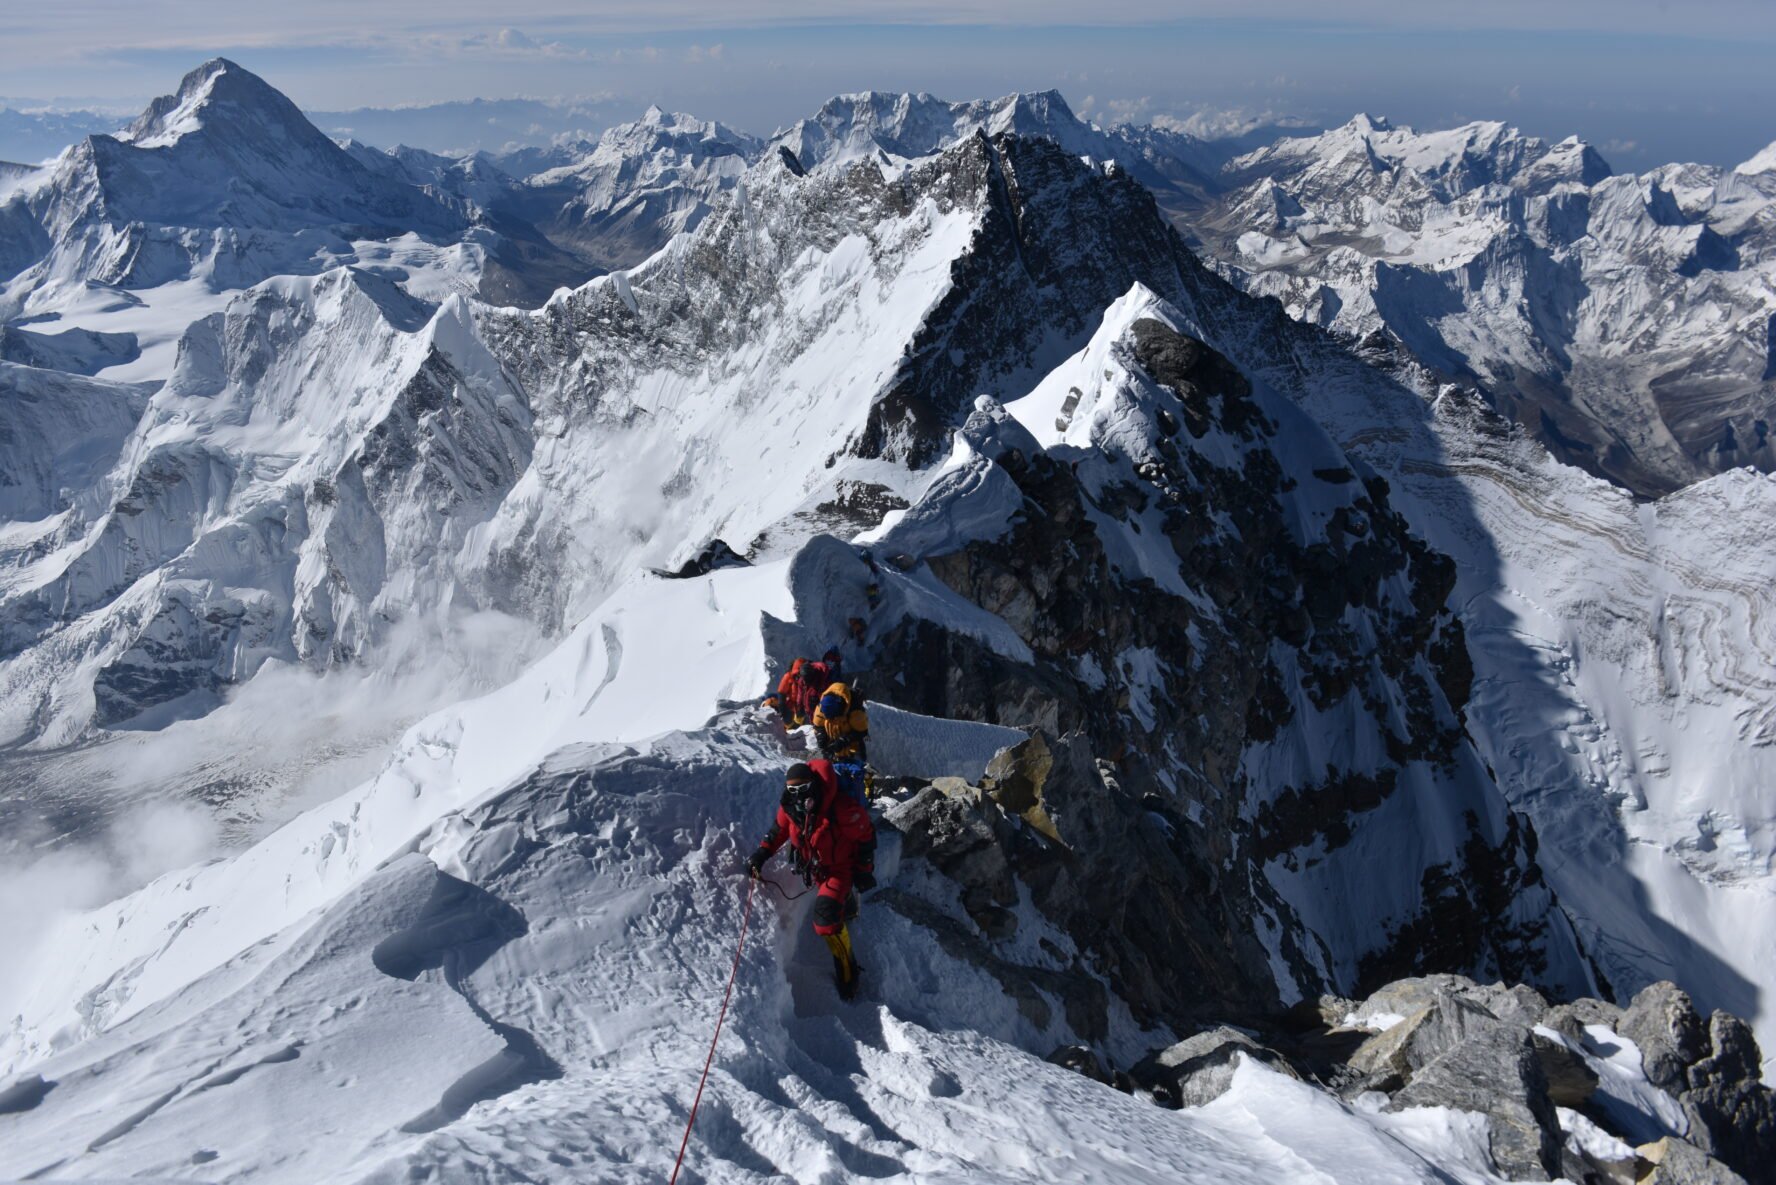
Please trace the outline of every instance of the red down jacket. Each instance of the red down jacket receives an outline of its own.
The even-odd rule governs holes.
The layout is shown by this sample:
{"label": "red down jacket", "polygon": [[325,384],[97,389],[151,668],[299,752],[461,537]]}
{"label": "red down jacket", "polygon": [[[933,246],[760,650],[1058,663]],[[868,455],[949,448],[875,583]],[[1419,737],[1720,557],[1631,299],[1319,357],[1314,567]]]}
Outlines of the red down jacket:
{"label": "red down jacket", "polygon": [[[810,829],[803,830],[780,805],[773,825],[759,846],[768,858],[787,843],[808,872],[809,883],[818,885],[818,895],[836,901],[842,906],[851,891],[854,876],[861,870],[873,874],[875,833],[868,809],[840,789],[831,761],[815,760],[808,763],[820,785],[820,796]],[[842,926],[843,912],[833,914],[838,920],[827,926],[817,920],[815,926],[817,933],[836,933]]]}

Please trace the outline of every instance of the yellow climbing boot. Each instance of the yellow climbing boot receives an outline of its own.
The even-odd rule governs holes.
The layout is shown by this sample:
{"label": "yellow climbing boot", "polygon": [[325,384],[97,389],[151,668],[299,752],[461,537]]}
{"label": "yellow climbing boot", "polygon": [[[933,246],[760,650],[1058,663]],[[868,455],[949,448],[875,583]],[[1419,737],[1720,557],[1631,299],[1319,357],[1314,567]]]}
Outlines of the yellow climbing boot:
{"label": "yellow climbing boot", "polygon": [[834,960],[835,981],[841,998],[848,1000],[854,998],[857,990],[859,967],[855,959],[848,927],[842,927],[837,933],[823,936]]}

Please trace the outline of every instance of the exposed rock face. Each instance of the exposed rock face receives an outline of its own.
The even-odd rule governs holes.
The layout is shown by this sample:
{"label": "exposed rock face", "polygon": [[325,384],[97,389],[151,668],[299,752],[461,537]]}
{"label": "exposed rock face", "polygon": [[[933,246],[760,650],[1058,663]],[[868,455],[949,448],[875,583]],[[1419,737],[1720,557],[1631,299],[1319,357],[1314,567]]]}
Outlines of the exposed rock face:
{"label": "exposed rock face", "polygon": [[1616,1030],[1640,1047],[1643,1069],[1648,1079],[1677,1098],[1691,1122],[1687,1136],[1695,1146],[1740,1170],[1757,1185],[1776,1180],[1776,1165],[1768,1155],[1776,1145],[1776,1099],[1760,1077],[1761,1056],[1756,1040],[1742,1020],[1718,1010],[1704,1023],[1687,994],[1666,981],[1643,988],[1623,1014]]}
{"label": "exposed rock face", "polygon": [[1776,1166],[1770,1155],[1776,1147],[1776,1102],[1769,1087],[1760,1081],[1761,1054],[1749,1027],[1739,1018],[1718,1010],[1709,1017],[1710,1052],[1687,1069],[1688,1092],[1681,1096],[1686,1110],[1699,1122],[1700,1130],[1692,1129],[1692,1137],[1699,1146],[1727,1163],[1736,1166],[1752,1181],[1760,1183],[1776,1182]]}
{"label": "exposed rock face", "polygon": [[1709,1045],[1707,1027],[1687,995],[1668,981],[1649,986],[1638,994],[1621,1018],[1618,1031],[1635,1042],[1641,1051],[1644,1071],[1650,1081],[1664,1089],[1680,1090],[1686,1085],[1685,1070],[1708,1053]]}
{"label": "exposed rock face", "polygon": [[[1465,739],[1448,693],[1466,686],[1458,630],[1446,605],[1453,567],[1414,537],[1388,503],[1386,483],[1360,477],[1331,445],[1291,473],[1278,443],[1284,432],[1312,433],[1216,352],[1157,317],[1133,316],[1109,354],[1130,372],[1128,399],[1098,431],[1099,454],[1059,460],[984,403],[964,432],[1007,514],[1003,535],[927,552],[913,526],[881,545],[1008,626],[1026,654],[918,616],[889,627],[873,645],[872,696],[919,712],[1042,730],[1046,735],[1001,758],[972,797],[921,793],[900,826],[928,833],[932,861],[960,882],[964,906],[977,921],[1017,900],[1017,886],[1098,958],[1100,971],[1140,1018],[1194,1027],[1205,1017],[1274,1014],[1299,997],[1279,995],[1270,943],[1303,994],[1367,988],[1412,970],[1475,969],[1571,994],[1588,984],[1559,919],[1546,902],[1528,825],[1504,810]],[[1392,905],[1366,904],[1374,877],[1343,864],[1365,845],[1366,828],[1452,811],[1460,844],[1412,871]],[[1317,927],[1355,923],[1305,916],[1276,886],[1313,881],[1371,919],[1367,948],[1330,963]],[[1381,760],[1307,763],[1298,750],[1326,716],[1372,739]]]}
{"label": "exposed rock face", "polygon": [[1419,1106],[1446,1106],[1486,1114],[1490,1120],[1490,1151],[1501,1172],[1514,1179],[1547,1179],[1560,1170],[1558,1123],[1545,1076],[1526,1029],[1499,1020],[1481,1007],[1456,997],[1446,997],[1430,1008],[1422,1021],[1409,1020],[1397,1028],[1411,1028],[1404,1051],[1410,1072],[1403,1086],[1393,1094],[1388,1107],[1396,1110]]}

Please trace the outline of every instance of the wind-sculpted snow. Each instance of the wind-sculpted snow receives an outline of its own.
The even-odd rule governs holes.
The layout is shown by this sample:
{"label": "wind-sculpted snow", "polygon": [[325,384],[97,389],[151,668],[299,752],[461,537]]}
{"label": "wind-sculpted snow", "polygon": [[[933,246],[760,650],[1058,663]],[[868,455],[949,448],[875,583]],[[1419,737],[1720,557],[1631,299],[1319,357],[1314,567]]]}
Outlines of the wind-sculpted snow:
{"label": "wind-sculpted snow", "polygon": [[[657,1181],[670,1167],[738,927],[742,881],[732,870],[772,799],[771,744],[743,730],[674,734],[640,746],[580,745],[560,751],[483,805],[462,811],[272,945],[248,951],[177,998],[37,1067],[53,1084],[32,1109],[9,1117],[0,1172],[222,1176],[263,1181],[552,1178]],[[870,952],[881,993],[846,1009],[814,969],[803,907],[760,896],[733,1006],[689,1154],[699,1179],[1043,1181],[1060,1172],[1090,1180],[1272,1182],[1308,1166],[1334,1180],[1436,1182],[1440,1163],[1483,1172],[1484,1152],[1438,1145],[1438,1130],[1466,1130],[1465,1117],[1439,1108],[1402,1120],[1358,1110],[1254,1063],[1240,1068],[1232,1091],[1202,1114],[1167,1111],[1040,1060],[1014,1043],[1026,1025],[997,984],[882,910],[871,910]]]}
{"label": "wind-sculpted snow", "polygon": [[1639,176],[1615,176],[1594,150],[1573,138],[1552,146],[1495,122],[1424,134],[1363,116],[1321,136],[1280,141],[1229,163],[1219,179],[1233,188],[1189,218],[1219,266],[1251,292],[1279,297],[1292,315],[1357,337],[1385,329],[1432,369],[1478,384],[1558,456],[1651,496],[1734,466],[1776,467],[1767,429],[1776,405],[1770,365],[1771,310],[1776,307],[1776,175],[1753,165],[1736,170],[1676,164]]}

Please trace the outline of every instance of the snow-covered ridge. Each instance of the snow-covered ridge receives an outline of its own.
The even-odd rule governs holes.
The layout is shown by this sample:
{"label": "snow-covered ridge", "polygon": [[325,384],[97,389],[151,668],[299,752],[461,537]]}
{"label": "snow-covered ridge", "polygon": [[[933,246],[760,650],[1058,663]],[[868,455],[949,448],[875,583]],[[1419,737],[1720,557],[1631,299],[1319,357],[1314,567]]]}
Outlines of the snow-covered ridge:
{"label": "snow-covered ridge", "polygon": [[1230,162],[1219,179],[1230,188],[1188,219],[1220,269],[1251,292],[1279,297],[1292,315],[1355,337],[1382,330],[1443,374],[1477,383],[1562,459],[1618,481],[1642,496],[1656,495],[1734,466],[1776,467],[1766,427],[1776,406],[1767,323],[1776,305],[1776,185],[1754,160],[1736,170],[1674,164],[1639,177],[1614,175],[1595,150],[1573,137],[1552,145],[1494,121],[1424,134],[1361,116],[1319,136],[1282,140]]}
{"label": "snow-covered ridge", "polygon": [[654,253],[674,235],[694,228],[762,153],[761,141],[715,122],[651,107],[640,120],[608,129],[589,152],[567,163],[532,174],[505,198],[505,204],[536,223],[554,242],[605,268],[633,266]]}
{"label": "snow-covered ridge", "polygon": [[[819,537],[790,561],[629,583],[512,685],[436,714],[409,732],[381,774],[232,859],[161,879],[131,898],[64,926],[52,940],[65,957],[23,997],[3,1048],[27,1074],[0,1170],[178,1171],[194,1162],[254,1180],[375,1179],[390,1172],[487,1173],[547,1165],[623,1174],[664,1168],[703,1054],[706,1013],[723,988],[739,908],[738,858],[772,805],[775,777],[796,743],[761,713],[725,702],[754,693],[774,644],[803,651],[864,608],[866,583],[882,582],[866,655],[910,621],[970,630],[919,569],[871,571],[854,548]],[[1146,1179],[1272,1180],[1309,1162],[1330,1180],[1503,1180],[1487,1118],[1441,1105],[1396,1112],[1376,1098],[1348,1103],[1246,1057],[1208,1106],[1173,1113],[1039,1061],[1030,1052],[1063,1041],[1087,1041],[1120,1063],[1166,1040],[1110,1001],[1103,1030],[1080,1031],[1082,1013],[1007,994],[1007,967],[1087,976],[1076,939],[1021,902],[1017,934],[986,967],[955,938],[955,888],[888,834],[879,864],[894,893],[874,895],[859,928],[876,989],[850,1012],[829,995],[800,909],[755,902],[752,942],[693,1150],[709,1179],[820,1171],[842,1181],[896,1171],[1036,1181],[1055,1165]],[[1183,314],[1138,288],[1116,306],[1064,381],[1110,365],[1099,389],[1076,405],[1090,444],[1048,444],[1098,498],[1167,457],[1166,416],[1218,467],[1252,448],[1291,467],[1341,459],[1291,405],[1260,391],[1259,409],[1280,422],[1254,432],[1233,389],[1209,387],[1205,423],[1194,420],[1195,390],[1158,385],[1127,352],[1142,323],[1182,323]],[[1028,474],[1042,449],[1028,430],[987,400],[921,501],[877,540],[881,548],[932,547],[930,503],[967,503],[996,483],[953,480],[966,471]],[[1290,531],[1306,539],[1347,516],[1358,495],[1302,485]],[[1085,851],[1091,818],[1070,808],[1057,780],[1048,799],[1053,821]],[[1639,1075],[1616,1069],[1612,1087],[1653,1111],[1663,1097]],[[1104,517],[1088,529],[1139,551],[1138,520]],[[972,542],[994,543],[1012,522],[964,513]],[[1048,435],[1047,394],[1019,411]],[[1600,1026],[1579,1050],[1624,1048]],[[600,1124],[597,1143],[574,1143],[590,1109]],[[1039,1129],[1054,1148],[1038,1165],[1026,1154]],[[239,1123],[258,1108],[276,1108],[282,1123]],[[889,730],[915,724],[906,713],[884,713]]]}
{"label": "snow-covered ridge", "polygon": [[[1120,295],[1116,271],[1165,293],[1219,350],[1263,371],[1384,472],[1432,472],[1413,522],[1468,564],[1477,588],[1495,588],[1487,538],[1516,532],[1508,516],[1479,523],[1468,509],[1450,513],[1447,454],[1460,440],[1424,436],[1423,402],[1304,331],[1296,341],[1213,281],[1171,241],[1137,188],[1051,148],[969,141],[934,160],[886,175],[869,163],[800,176],[780,158],[761,160],[724,208],[650,264],[562,296],[535,315],[482,311],[441,317],[391,283],[349,273],[314,287],[273,285],[189,338],[188,360],[161,402],[174,417],[213,403],[221,438],[278,446],[222,483],[198,439],[156,438],[108,488],[129,512],[38,524],[19,537],[32,556],[18,605],[64,604],[57,589],[78,589],[84,616],[63,624],[23,611],[7,624],[26,640],[47,627],[58,639],[7,659],[16,728],[76,737],[98,716],[102,686],[113,724],[149,707],[211,703],[268,661],[327,666],[373,658],[384,612],[451,625],[457,608],[506,612],[556,630],[568,627],[639,565],[670,567],[717,534],[771,551],[815,530],[822,504],[906,496],[909,478],[900,466],[854,457],[826,470],[836,442],[922,455],[963,401],[985,388],[1015,399],[1083,343],[1097,323],[1079,315]],[[354,456],[349,439],[235,427],[307,413],[255,411],[337,399],[359,382],[353,359],[388,355],[393,369],[364,388],[379,395],[355,411],[327,401],[326,423],[375,424],[387,381],[411,393]],[[92,550],[104,539],[131,541],[147,522],[168,568],[130,572],[121,551]],[[1026,178],[1019,221],[1002,220],[990,188],[1004,165]],[[361,328],[337,334],[308,307],[321,290],[342,294]],[[1535,759],[1574,769],[1563,733],[1528,727]],[[482,520],[421,509],[466,482]],[[408,448],[433,459],[379,492],[363,474],[396,472]],[[416,325],[456,325],[434,364]],[[338,378],[311,389],[311,358],[339,360]],[[241,539],[265,539],[270,552],[222,565]],[[1712,977],[1744,1012],[1744,972]],[[1374,435],[1377,407],[1404,418],[1392,437]],[[1588,699],[1592,718],[1627,720],[1627,708]],[[525,408],[532,426],[505,427],[500,406]],[[834,217],[855,195],[874,213],[856,220]],[[507,468],[462,464],[471,455],[502,458]],[[1690,694],[1714,696],[1719,667]],[[660,490],[644,509],[623,491]],[[1580,778],[1584,803],[1596,803],[1598,783]],[[1500,744],[1520,745],[1527,734],[1512,724]],[[1693,750],[1706,768],[1720,756],[1713,746]],[[1601,934],[1628,922],[1599,915]],[[1553,650],[1517,672],[1561,660]]]}

